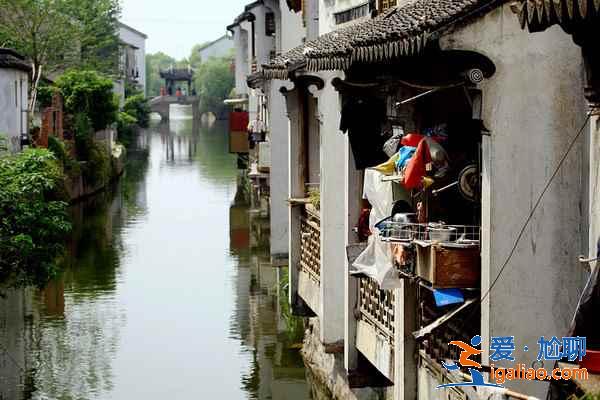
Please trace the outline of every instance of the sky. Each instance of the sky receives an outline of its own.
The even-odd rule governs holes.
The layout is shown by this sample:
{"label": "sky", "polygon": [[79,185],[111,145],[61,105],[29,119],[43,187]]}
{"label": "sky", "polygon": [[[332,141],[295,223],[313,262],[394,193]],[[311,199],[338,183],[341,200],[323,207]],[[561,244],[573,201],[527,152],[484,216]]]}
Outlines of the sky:
{"label": "sky", "polygon": [[146,50],[147,54],[161,51],[177,59],[189,56],[191,48],[196,44],[214,40],[220,37],[226,33],[226,26],[232,23],[236,16],[243,12],[243,7],[253,0],[122,0],[122,22],[148,35]]}

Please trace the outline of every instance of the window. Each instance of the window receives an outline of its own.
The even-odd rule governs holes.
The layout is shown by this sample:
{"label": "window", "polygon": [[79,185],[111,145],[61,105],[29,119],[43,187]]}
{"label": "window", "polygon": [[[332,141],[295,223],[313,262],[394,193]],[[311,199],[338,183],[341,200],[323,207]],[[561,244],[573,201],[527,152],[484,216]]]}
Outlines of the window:
{"label": "window", "polygon": [[369,12],[369,2],[357,6],[343,11],[338,12],[334,14],[335,20],[337,25],[341,24],[360,18],[367,16]]}
{"label": "window", "polygon": [[15,92],[15,107],[19,108],[18,107],[18,81],[15,80],[15,86],[14,84]]}
{"label": "window", "polygon": [[396,7],[398,2],[398,0],[379,0],[379,11],[381,12],[393,7]]}
{"label": "window", "polygon": [[272,36],[275,34],[276,30],[275,14],[272,12],[267,12],[265,15],[265,35],[268,36]]}

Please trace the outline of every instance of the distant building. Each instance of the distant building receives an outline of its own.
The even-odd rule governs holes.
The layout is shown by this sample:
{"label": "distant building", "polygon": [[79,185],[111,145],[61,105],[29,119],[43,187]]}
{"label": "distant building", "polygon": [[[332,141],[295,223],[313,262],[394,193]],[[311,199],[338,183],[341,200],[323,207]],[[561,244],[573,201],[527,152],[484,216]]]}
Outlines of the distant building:
{"label": "distant building", "polygon": [[0,48],[0,138],[0,147],[5,147],[11,152],[17,152],[21,150],[20,139],[21,136],[28,133],[28,120],[27,116],[29,84],[29,76],[31,68],[21,55],[11,49]]}
{"label": "distant building", "polygon": [[202,60],[205,61],[211,57],[224,57],[230,55],[234,47],[233,38],[227,35],[223,35],[223,36],[211,42],[204,45],[198,49],[199,54]]}
{"label": "distant building", "polygon": [[147,35],[123,23],[119,22],[119,37],[122,45],[121,64],[124,82],[121,82],[122,89],[117,87],[117,92],[121,91],[124,92],[124,84],[125,82],[137,85],[139,89],[146,93],[146,70],[145,63],[146,47],[145,43],[147,38]]}

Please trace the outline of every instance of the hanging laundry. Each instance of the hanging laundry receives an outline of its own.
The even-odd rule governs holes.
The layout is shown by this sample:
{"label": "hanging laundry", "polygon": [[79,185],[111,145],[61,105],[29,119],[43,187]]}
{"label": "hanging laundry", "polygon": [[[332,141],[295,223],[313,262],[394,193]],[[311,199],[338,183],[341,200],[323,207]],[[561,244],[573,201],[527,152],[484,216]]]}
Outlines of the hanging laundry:
{"label": "hanging laundry", "polygon": [[372,206],[370,214],[369,226],[372,231],[376,223],[390,216],[393,208],[393,192],[391,182],[383,182],[381,173],[373,169],[366,169],[365,171],[363,191],[363,199],[367,199]]}
{"label": "hanging laundry", "polygon": [[403,132],[401,128],[400,127],[400,132],[396,133],[394,133],[392,137],[386,141],[383,147],[383,151],[390,157],[391,157],[397,153],[401,145],[401,141],[403,136]]}
{"label": "hanging laundry", "polygon": [[391,175],[394,173],[396,164],[398,160],[399,154],[399,153],[394,154],[389,160],[372,168],[381,173],[385,175]]}
{"label": "hanging laundry", "polygon": [[416,147],[408,146],[405,146],[401,147],[398,153],[398,159],[396,163],[396,170],[399,171],[403,170],[413,156],[417,149]]}
{"label": "hanging laundry", "polygon": [[401,143],[404,146],[417,147],[418,145],[424,137],[423,135],[416,133],[409,133],[402,138]]}
{"label": "hanging laundry", "polygon": [[422,183],[422,179],[426,173],[426,165],[432,162],[427,140],[423,139],[419,144],[415,153],[405,170],[404,177],[404,186],[408,189],[413,189],[417,187]]}

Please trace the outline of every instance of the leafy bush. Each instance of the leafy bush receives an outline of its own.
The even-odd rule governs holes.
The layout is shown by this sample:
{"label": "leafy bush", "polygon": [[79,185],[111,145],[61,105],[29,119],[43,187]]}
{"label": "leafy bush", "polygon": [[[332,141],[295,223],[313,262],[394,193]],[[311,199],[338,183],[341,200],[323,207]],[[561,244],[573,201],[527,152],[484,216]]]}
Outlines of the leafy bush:
{"label": "leafy bush", "polygon": [[137,119],[129,114],[124,112],[119,112],[117,120],[117,133],[119,141],[126,147],[130,146],[133,140],[135,133],[134,126],[137,122]]}
{"label": "leafy bush", "polygon": [[88,153],[87,162],[82,166],[81,171],[85,182],[93,186],[103,186],[109,182],[111,175],[111,161],[105,149],[97,143],[91,142],[87,150]]}
{"label": "leafy bush", "polygon": [[133,96],[126,99],[124,104],[123,111],[136,119],[138,125],[142,127],[148,127],[150,116],[151,111],[150,106],[147,100],[143,94],[138,94]]}
{"label": "leafy bush", "polygon": [[218,113],[225,108],[223,102],[228,96],[235,84],[234,72],[231,67],[232,59],[227,57],[219,58],[213,57],[202,63],[198,69],[195,79],[195,84],[198,90],[201,101],[200,106],[202,112],[212,111]]}
{"label": "leafy bush", "polygon": [[56,273],[55,259],[64,251],[62,244],[65,236],[71,229],[68,217],[66,200],[61,169],[52,153],[44,149],[28,149],[18,155],[0,158],[0,242],[0,282],[6,285],[19,286],[34,284],[42,286]]}
{"label": "leafy bush", "polygon": [[52,98],[57,88],[47,85],[39,84],[37,91],[37,102],[41,110],[52,105]]}
{"label": "leafy bush", "polygon": [[48,150],[53,153],[56,158],[60,163],[63,167],[66,173],[71,176],[80,174],[80,170],[78,162],[72,158],[68,151],[67,151],[65,143],[59,139],[53,136],[48,136]]}
{"label": "leafy bush", "polygon": [[93,135],[93,129],[91,119],[84,113],[77,113],[73,116],[72,120],[76,151],[79,160],[89,160],[89,149],[93,142],[92,133]]}
{"label": "leafy bush", "polygon": [[118,102],[113,92],[113,82],[94,71],[71,71],[64,74],[56,81],[56,85],[60,91],[64,100],[65,112],[73,115],[80,114],[84,114],[89,118],[92,128],[96,131],[104,129],[116,122],[118,109]]}

